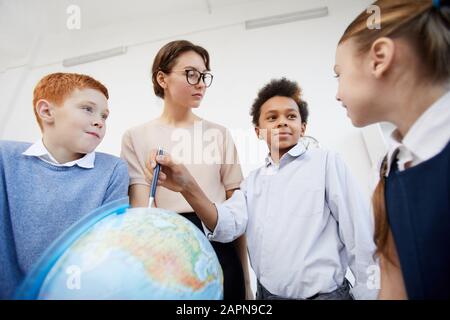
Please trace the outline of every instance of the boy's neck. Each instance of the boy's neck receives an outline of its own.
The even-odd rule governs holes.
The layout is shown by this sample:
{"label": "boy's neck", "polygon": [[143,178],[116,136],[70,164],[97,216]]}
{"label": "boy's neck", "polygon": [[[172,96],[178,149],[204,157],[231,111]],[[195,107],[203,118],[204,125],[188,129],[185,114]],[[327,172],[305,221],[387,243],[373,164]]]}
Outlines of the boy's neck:
{"label": "boy's neck", "polygon": [[187,127],[193,125],[195,121],[202,120],[193,113],[191,108],[184,107],[180,106],[176,106],[166,101],[165,100],[164,106],[164,110],[159,119],[162,123],[175,127]]}
{"label": "boy's neck", "polygon": [[292,149],[296,145],[283,149],[271,149],[270,154],[270,156],[274,164],[279,165],[281,158]]}
{"label": "boy's neck", "polygon": [[45,147],[50,154],[58,163],[58,164],[62,164],[77,160],[86,155],[84,154],[71,152],[65,148],[60,146],[56,143],[55,143],[45,135],[43,135],[42,140],[43,143]]}

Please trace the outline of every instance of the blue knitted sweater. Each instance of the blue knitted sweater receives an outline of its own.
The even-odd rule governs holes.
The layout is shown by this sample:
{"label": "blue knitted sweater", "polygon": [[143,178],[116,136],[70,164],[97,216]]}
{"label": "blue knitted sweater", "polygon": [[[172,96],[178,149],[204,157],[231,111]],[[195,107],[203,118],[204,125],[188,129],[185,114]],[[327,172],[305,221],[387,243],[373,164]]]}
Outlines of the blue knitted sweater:
{"label": "blue knitted sweater", "polygon": [[31,144],[27,143],[7,141],[0,141],[0,300],[10,297],[16,287],[43,252],[60,234],[86,214],[104,204],[127,196],[129,179],[127,169],[127,164],[122,160],[114,156],[102,153],[96,153],[94,169],[86,169],[78,166],[68,167],[61,167],[52,165],[32,156],[21,155]]}

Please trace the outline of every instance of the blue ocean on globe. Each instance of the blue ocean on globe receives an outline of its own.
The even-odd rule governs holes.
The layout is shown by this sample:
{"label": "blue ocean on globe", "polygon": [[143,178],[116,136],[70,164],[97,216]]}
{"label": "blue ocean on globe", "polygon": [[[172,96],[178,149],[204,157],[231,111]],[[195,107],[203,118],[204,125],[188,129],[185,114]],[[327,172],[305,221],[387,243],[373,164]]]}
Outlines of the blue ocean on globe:
{"label": "blue ocean on globe", "polygon": [[112,299],[207,300],[223,299],[223,273],[217,257],[210,243],[202,232],[191,222],[177,213],[155,208],[128,208],[128,201],[122,200],[103,207],[96,210],[70,228],[49,247],[18,289],[14,298],[21,299],[95,299],[108,300]]}

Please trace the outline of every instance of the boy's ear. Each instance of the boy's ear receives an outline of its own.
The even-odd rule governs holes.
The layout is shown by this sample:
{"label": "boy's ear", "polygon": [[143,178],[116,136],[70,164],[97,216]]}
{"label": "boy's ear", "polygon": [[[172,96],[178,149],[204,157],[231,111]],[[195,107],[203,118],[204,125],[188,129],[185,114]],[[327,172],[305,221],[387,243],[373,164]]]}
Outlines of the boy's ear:
{"label": "boy's ear", "polygon": [[165,77],[165,73],[161,72],[163,71],[158,71],[156,78],[157,81],[160,86],[164,89],[168,88],[167,87],[167,85]]}
{"label": "boy's ear", "polygon": [[39,99],[41,100],[38,100],[35,106],[35,109],[37,114],[42,121],[44,123],[49,124],[53,124],[54,122],[54,106],[48,101],[44,99]]}
{"label": "boy's ear", "polygon": [[303,122],[302,122],[301,127],[300,133],[302,138],[304,136],[306,131],[307,123]]}
{"label": "boy's ear", "polygon": [[261,134],[260,129],[259,127],[255,127],[255,132],[259,140],[264,140],[264,138]]}
{"label": "boy's ear", "polygon": [[370,70],[373,75],[378,79],[385,75],[391,66],[393,62],[396,48],[395,43],[392,39],[386,37],[382,37],[373,42],[371,47],[369,55],[370,59]]}

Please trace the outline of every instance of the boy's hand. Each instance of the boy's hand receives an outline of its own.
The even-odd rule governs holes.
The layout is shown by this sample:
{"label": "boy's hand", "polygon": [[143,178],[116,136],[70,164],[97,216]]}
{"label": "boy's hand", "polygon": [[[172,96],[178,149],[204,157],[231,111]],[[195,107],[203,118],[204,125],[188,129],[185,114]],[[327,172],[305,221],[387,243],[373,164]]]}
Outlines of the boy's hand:
{"label": "boy's hand", "polygon": [[149,158],[146,164],[145,173],[151,184],[153,177],[153,171],[157,163],[161,164],[161,168],[157,185],[165,187],[175,192],[180,192],[209,230],[214,230],[217,224],[218,219],[218,215],[216,207],[208,198],[184,165],[174,162],[170,155],[166,154],[161,156],[157,156],[157,150],[152,150]]}
{"label": "boy's hand", "polygon": [[166,154],[157,156],[157,150],[153,149],[151,152],[148,160],[146,163],[146,167],[145,174],[150,183],[153,179],[153,173],[157,163],[161,164],[161,169],[159,175],[157,185],[162,186],[171,190],[175,192],[183,192],[187,190],[190,183],[195,181],[187,169],[183,164],[179,163],[175,163],[170,155]]}

